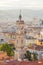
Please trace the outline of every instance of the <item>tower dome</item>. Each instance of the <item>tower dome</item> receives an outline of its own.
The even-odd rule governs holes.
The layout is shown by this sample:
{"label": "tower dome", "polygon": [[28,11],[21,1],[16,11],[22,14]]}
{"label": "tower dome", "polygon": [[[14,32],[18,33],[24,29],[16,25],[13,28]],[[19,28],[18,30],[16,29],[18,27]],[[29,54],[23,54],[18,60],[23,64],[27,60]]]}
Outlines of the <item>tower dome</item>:
{"label": "tower dome", "polygon": [[20,9],[19,20],[16,21],[17,24],[24,24],[24,21],[22,19],[21,11]]}

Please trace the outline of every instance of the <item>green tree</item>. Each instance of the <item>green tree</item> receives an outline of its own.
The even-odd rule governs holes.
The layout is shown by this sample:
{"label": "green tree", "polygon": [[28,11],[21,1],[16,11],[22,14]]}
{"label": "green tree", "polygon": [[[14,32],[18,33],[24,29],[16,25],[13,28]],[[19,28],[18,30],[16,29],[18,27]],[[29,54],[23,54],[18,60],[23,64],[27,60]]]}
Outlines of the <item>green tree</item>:
{"label": "green tree", "polygon": [[36,53],[33,53],[33,60],[38,60],[37,55]]}
{"label": "green tree", "polygon": [[11,46],[7,43],[5,43],[0,46],[0,50],[6,52],[8,56],[13,56],[14,55],[14,51],[12,46]]}
{"label": "green tree", "polygon": [[31,61],[32,61],[31,53],[28,51],[26,51],[25,56],[25,58]]}

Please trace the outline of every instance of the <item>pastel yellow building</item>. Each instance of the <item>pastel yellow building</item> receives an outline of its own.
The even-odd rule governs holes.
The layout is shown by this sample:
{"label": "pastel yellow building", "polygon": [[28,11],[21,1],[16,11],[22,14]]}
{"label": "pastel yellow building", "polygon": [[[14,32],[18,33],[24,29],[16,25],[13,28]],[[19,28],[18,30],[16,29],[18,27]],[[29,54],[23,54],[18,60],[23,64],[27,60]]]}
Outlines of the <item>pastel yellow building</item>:
{"label": "pastel yellow building", "polygon": [[37,39],[36,42],[37,45],[43,45],[43,39]]}

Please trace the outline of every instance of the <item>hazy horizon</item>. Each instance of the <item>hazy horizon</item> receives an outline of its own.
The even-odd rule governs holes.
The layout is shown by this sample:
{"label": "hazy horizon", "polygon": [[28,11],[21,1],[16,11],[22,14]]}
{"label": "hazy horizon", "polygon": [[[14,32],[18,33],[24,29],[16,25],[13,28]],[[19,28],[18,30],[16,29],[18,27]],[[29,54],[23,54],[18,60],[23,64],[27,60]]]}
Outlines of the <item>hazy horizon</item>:
{"label": "hazy horizon", "polygon": [[[20,9],[11,9],[9,10],[0,10],[0,22],[15,22],[18,18],[20,13]],[[22,20],[23,19],[25,21],[29,21],[30,18],[42,18],[43,20],[43,10],[37,10],[25,9],[21,9]]]}
{"label": "hazy horizon", "polygon": [[38,18],[42,18],[43,20],[43,0],[0,0],[0,22],[15,22],[18,18],[20,12],[20,8],[22,12],[21,13],[24,21],[29,21],[30,18],[34,18],[34,17]]}

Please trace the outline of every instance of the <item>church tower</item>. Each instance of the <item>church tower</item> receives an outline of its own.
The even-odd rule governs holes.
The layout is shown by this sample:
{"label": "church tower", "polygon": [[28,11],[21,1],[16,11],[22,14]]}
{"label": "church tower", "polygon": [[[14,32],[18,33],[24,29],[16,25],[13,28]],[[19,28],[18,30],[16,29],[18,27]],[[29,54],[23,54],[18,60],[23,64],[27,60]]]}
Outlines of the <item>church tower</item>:
{"label": "church tower", "polygon": [[21,11],[20,10],[19,20],[16,21],[17,30],[16,33],[16,43],[15,48],[16,46],[16,51],[15,58],[17,59],[22,58],[23,50],[25,42],[24,35],[24,26],[25,24],[23,20],[22,19]]}

